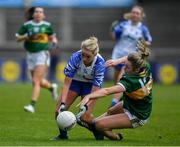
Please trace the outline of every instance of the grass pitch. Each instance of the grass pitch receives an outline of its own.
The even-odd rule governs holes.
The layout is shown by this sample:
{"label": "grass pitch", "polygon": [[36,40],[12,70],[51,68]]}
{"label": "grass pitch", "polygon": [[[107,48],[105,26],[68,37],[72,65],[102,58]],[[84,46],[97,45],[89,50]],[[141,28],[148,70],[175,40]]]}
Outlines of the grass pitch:
{"label": "grass pitch", "polygon": [[[28,113],[23,110],[23,106],[29,103],[30,99],[31,93],[32,88],[30,84],[5,84],[1,83],[0,86],[0,146],[29,146],[33,145],[44,146],[76,146],[117,146],[127,146],[141,145],[146,146],[150,145],[157,146],[161,145],[165,146],[172,145],[180,145],[180,85],[166,86],[159,85],[155,85],[153,91],[153,110],[149,122],[144,126],[140,128],[134,129],[120,130],[116,130],[117,132],[122,131],[124,138],[121,142],[115,141],[111,141],[107,139],[103,141],[96,141],[91,133],[85,129],[78,126],[76,126],[73,130],[69,131],[69,140],[63,141],[50,141],[49,139],[53,137],[58,134],[58,132],[54,118],[55,102],[51,98],[51,96],[49,92],[45,90],[41,90],[39,100],[36,106],[36,113],[32,114]],[[97,116],[101,114],[106,111],[111,101],[111,97],[104,99],[98,100],[94,111],[94,115]],[[79,98],[73,106],[69,109],[76,114],[78,110],[74,106],[79,102]],[[105,86],[112,84],[110,83],[106,83]]]}

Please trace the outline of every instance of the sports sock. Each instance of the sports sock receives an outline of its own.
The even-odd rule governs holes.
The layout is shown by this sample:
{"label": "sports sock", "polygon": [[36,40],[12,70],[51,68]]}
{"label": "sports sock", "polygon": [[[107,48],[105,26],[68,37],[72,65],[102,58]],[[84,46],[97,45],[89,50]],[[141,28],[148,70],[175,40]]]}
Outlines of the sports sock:
{"label": "sports sock", "polygon": [[118,100],[114,98],[113,97],[111,104],[111,106],[115,106],[118,102]]}
{"label": "sports sock", "polygon": [[92,129],[95,130],[96,128],[96,123],[94,119],[92,122]]}
{"label": "sports sock", "polygon": [[61,138],[62,137],[67,137],[67,131],[64,131],[59,128]]}
{"label": "sports sock", "polygon": [[31,100],[30,104],[34,107],[35,107],[36,101],[32,100]]}

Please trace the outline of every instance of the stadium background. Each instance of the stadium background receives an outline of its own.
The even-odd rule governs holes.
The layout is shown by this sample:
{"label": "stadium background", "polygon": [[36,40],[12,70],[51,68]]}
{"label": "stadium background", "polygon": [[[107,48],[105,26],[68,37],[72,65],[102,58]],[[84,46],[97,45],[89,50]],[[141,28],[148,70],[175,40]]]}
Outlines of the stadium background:
{"label": "stadium background", "polygon": [[[52,51],[53,65],[57,66],[51,66],[48,77],[52,80],[63,81],[63,68],[71,53],[80,48],[81,41],[89,36],[94,35],[98,37],[100,44],[100,52],[104,57],[106,59],[110,59],[113,46],[115,42],[111,40],[109,33],[109,28],[112,22],[117,19],[121,20],[124,12],[128,12],[133,4],[139,4],[143,6],[147,15],[144,21],[148,26],[153,38],[151,49],[152,54],[150,60],[152,64],[154,78],[156,82],[160,82],[166,84],[172,84],[180,81],[179,77],[180,71],[180,50],[179,52],[180,44],[179,37],[180,39],[180,11],[179,6],[180,2],[167,0],[150,0],[152,1],[142,0],[137,1],[131,0],[96,0],[92,1],[84,0],[60,0],[62,1],[54,0],[50,1],[40,0],[16,0],[16,3],[12,0],[2,0],[0,3],[0,67],[0,81],[5,82],[28,81],[28,74],[27,74],[25,58],[26,54],[22,44],[15,41],[15,37],[14,35],[21,25],[25,20],[25,10],[30,6],[41,6],[45,7],[46,19],[51,22],[59,40],[59,50]],[[106,73],[106,79],[112,79],[112,71],[108,70]]]}
{"label": "stadium background", "polygon": [[[136,145],[147,146],[175,146],[180,145],[180,111],[179,107],[180,101],[180,84],[174,84],[180,82],[179,76],[180,70],[180,14],[180,1],[170,0],[141,0],[137,1],[131,0],[31,0],[0,0],[0,146],[52,146],[81,146],[132,146]],[[30,99],[32,87],[28,79],[25,58],[25,51],[22,44],[15,42],[15,33],[20,26],[25,20],[25,6],[29,6],[29,4],[43,6],[45,9],[47,20],[51,22],[56,32],[59,39],[59,45],[60,49],[55,51],[54,61],[58,60],[57,70],[55,80],[51,75],[49,78],[55,81],[62,81],[63,77],[62,71],[65,63],[71,54],[71,53],[80,48],[80,42],[91,35],[95,35],[99,38],[101,50],[101,54],[107,59],[111,58],[111,54],[114,43],[109,36],[109,28],[112,22],[116,19],[122,19],[122,14],[130,10],[132,5],[136,3],[140,4],[144,7],[147,17],[144,21],[148,26],[151,32],[153,39],[151,50],[152,54],[150,60],[152,64],[154,77],[156,83],[153,88],[153,110],[149,122],[144,126],[136,129],[128,130],[114,130],[118,133],[119,131],[123,134],[124,138],[121,142],[108,140],[100,141],[95,141],[93,135],[87,130],[77,126],[69,132],[69,141],[52,142],[49,139],[55,136],[58,132],[54,118],[54,111],[56,103],[52,100],[49,92],[43,89],[41,91],[37,106],[36,113],[32,114],[24,112],[23,107]],[[112,96],[110,96],[105,99],[97,101],[93,115],[98,116],[105,112],[110,103]],[[78,98],[70,110],[76,115],[79,109],[75,107],[80,100]],[[112,78],[112,71],[107,71],[106,76],[107,80]],[[110,80],[104,83],[103,87],[110,86],[114,83]],[[50,72],[53,72],[54,67],[51,67]]]}

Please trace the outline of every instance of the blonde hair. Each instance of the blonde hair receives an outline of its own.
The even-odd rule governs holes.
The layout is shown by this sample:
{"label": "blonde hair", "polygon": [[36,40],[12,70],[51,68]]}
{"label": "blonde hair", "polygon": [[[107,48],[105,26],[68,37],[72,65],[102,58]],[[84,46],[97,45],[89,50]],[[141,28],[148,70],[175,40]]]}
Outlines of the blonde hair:
{"label": "blonde hair", "polygon": [[83,41],[82,41],[81,45],[81,49],[86,49],[90,51],[94,54],[97,54],[99,51],[98,39],[97,38],[93,36],[94,37],[89,37],[89,38]]}
{"label": "blonde hair", "polygon": [[[141,11],[142,17],[142,19],[146,17],[146,15],[144,11],[143,7],[139,6],[140,5],[136,5],[132,7],[132,9],[137,8]],[[123,16],[123,18],[127,20],[131,19],[131,12],[127,12],[129,13],[125,13]]]}
{"label": "blonde hair", "polygon": [[145,66],[146,61],[150,54],[149,48],[147,47],[144,40],[140,40],[137,44],[138,51],[137,53],[133,53],[129,54],[127,59],[129,60],[127,61],[130,61],[133,67],[134,71],[136,71],[141,68]]}

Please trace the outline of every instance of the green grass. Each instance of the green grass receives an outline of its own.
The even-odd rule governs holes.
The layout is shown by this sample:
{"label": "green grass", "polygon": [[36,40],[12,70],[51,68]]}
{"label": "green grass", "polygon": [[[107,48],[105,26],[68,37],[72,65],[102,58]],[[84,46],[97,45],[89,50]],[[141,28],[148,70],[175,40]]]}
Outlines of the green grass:
{"label": "green grass", "polygon": [[[142,146],[153,145],[157,146],[162,145],[164,146],[169,145],[180,145],[180,85],[167,86],[157,85],[154,86],[153,97],[154,95],[153,104],[153,109],[152,114],[148,123],[144,126],[140,128],[134,129],[120,130],[123,134],[124,138],[122,142],[115,141],[111,141],[107,139],[103,141],[95,141],[91,133],[85,129],[77,126],[69,132],[69,141],[59,141],[57,142],[48,140],[58,134],[58,131],[54,120],[54,116],[55,102],[51,98],[51,96],[49,92],[45,90],[42,90],[40,95],[39,100],[36,106],[36,114],[30,114],[24,111],[22,107],[30,101],[31,89],[31,84],[0,84],[0,146],[20,146],[33,145],[54,146],[58,145],[69,146],[75,145],[88,146],[113,146],[117,145],[120,146],[144,145]],[[95,108],[94,115],[97,116],[104,112],[107,108],[110,103],[111,98],[98,100],[97,104]],[[77,114],[78,110],[73,105],[70,110]],[[75,102],[78,103],[79,99]],[[119,130],[115,130],[118,132]]]}

